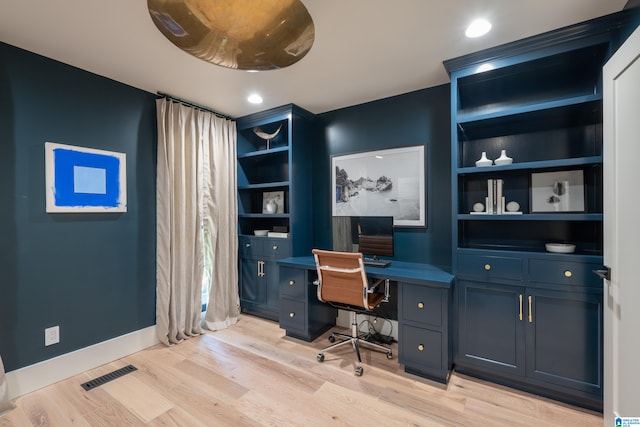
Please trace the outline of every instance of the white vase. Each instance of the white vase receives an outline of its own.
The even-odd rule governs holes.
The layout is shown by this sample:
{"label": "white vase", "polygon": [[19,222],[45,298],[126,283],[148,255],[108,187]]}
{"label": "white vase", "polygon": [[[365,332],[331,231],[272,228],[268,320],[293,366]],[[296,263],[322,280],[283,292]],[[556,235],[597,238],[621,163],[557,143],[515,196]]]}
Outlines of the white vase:
{"label": "white vase", "polygon": [[507,150],[501,150],[501,154],[499,158],[495,160],[495,164],[498,165],[507,165],[512,163],[513,159],[507,156],[506,151]]}
{"label": "white vase", "polygon": [[479,167],[491,166],[493,163],[494,162],[486,157],[486,152],[482,152],[481,158],[475,162],[476,166]]}
{"label": "white vase", "polygon": [[277,205],[274,200],[269,200],[266,205],[266,209],[267,213],[272,214],[276,213],[277,211]]}

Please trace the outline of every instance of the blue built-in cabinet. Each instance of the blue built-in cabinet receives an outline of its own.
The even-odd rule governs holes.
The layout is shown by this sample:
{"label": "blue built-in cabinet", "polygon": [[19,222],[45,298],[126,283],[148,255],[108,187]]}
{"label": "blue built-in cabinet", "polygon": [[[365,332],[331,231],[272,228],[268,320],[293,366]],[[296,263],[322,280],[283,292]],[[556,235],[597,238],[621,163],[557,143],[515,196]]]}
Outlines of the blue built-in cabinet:
{"label": "blue built-in cabinet", "polygon": [[[311,151],[317,135],[313,113],[291,104],[238,118],[237,123],[237,172],[240,294],[242,311],[278,321],[280,296],[277,260],[292,256],[308,255],[311,251],[313,230],[312,225]],[[280,194],[275,211],[266,211],[265,193]],[[278,237],[254,235],[257,229],[266,232],[276,232]]]}
{"label": "blue built-in cabinet", "polygon": [[[456,335],[455,362],[457,370],[594,409],[602,408],[602,302],[602,282],[592,271],[602,268],[603,232],[603,210],[602,67],[618,45],[617,35],[629,22],[630,13],[623,12],[447,61],[445,65],[451,77],[452,205],[452,262],[457,281],[455,289]],[[496,205],[493,213],[488,213],[489,180],[499,181],[505,205]],[[476,166],[483,153],[493,161],[504,151],[513,160],[511,164]],[[547,250],[546,243],[575,244],[571,253],[554,253]]]}

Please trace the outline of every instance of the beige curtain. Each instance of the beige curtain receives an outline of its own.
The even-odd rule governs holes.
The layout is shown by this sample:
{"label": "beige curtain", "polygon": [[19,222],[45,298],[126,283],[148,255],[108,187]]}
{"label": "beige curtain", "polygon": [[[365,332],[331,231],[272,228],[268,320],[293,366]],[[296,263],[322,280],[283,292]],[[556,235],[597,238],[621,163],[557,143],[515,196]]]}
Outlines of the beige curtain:
{"label": "beige curtain", "polygon": [[8,388],[5,375],[4,366],[0,355],[0,417],[7,412],[16,407],[9,399],[8,392]]}
{"label": "beige curtain", "polygon": [[[210,248],[211,259],[206,264],[212,270],[206,273],[212,280],[210,303],[213,323],[228,325],[236,322],[239,315],[237,264],[237,240],[236,233],[237,203],[235,196],[230,204],[225,193],[235,192],[236,173],[235,162],[235,123],[218,117],[213,114],[164,99],[156,101],[158,121],[157,185],[157,304],[156,315],[157,333],[160,340],[167,345],[178,343],[184,339],[201,333],[201,296],[205,265],[205,247]],[[223,159],[216,159],[216,155],[224,155]]]}

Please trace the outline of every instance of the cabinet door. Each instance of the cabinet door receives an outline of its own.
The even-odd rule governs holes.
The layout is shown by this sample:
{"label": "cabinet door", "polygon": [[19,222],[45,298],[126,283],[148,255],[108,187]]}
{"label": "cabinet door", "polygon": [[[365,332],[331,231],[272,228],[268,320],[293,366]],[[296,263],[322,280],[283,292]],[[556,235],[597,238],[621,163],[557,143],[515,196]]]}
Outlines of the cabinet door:
{"label": "cabinet door", "polygon": [[266,300],[266,289],[264,285],[264,278],[261,274],[261,261],[254,259],[240,258],[240,295],[243,302],[254,304],[264,304]]}
{"label": "cabinet door", "polygon": [[524,298],[524,288],[522,287],[466,281],[459,281],[458,286],[458,349],[457,362],[464,365],[492,370],[498,372],[524,376],[525,348],[525,327],[523,307],[520,301]]}
{"label": "cabinet door", "polygon": [[598,396],[602,396],[602,367],[603,349],[602,318],[603,311],[601,295],[582,292],[555,291],[527,288],[527,376]]}

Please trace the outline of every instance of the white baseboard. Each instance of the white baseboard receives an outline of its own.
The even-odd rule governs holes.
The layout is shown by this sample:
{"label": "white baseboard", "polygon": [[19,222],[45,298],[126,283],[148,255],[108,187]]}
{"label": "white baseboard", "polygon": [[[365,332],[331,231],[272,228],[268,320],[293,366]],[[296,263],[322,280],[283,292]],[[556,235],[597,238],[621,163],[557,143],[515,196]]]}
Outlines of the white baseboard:
{"label": "white baseboard", "polygon": [[13,399],[91,369],[98,367],[147,348],[159,343],[156,333],[156,325],[136,331],[78,350],[47,360],[6,373],[6,377],[9,395],[9,399]]}
{"label": "white baseboard", "polygon": [[[391,320],[383,319],[378,317],[376,321],[376,315],[359,314],[357,318],[359,326],[359,330],[364,333],[370,332],[367,323],[362,321],[368,320],[372,323],[375,330],[383,335],[391,336],[398,342],[398,322],[395,320]],[[336,319],[336,325],[341,327],[350,328],[351,320],[349,311],[342,310],[338,310],[338,315]]]}

